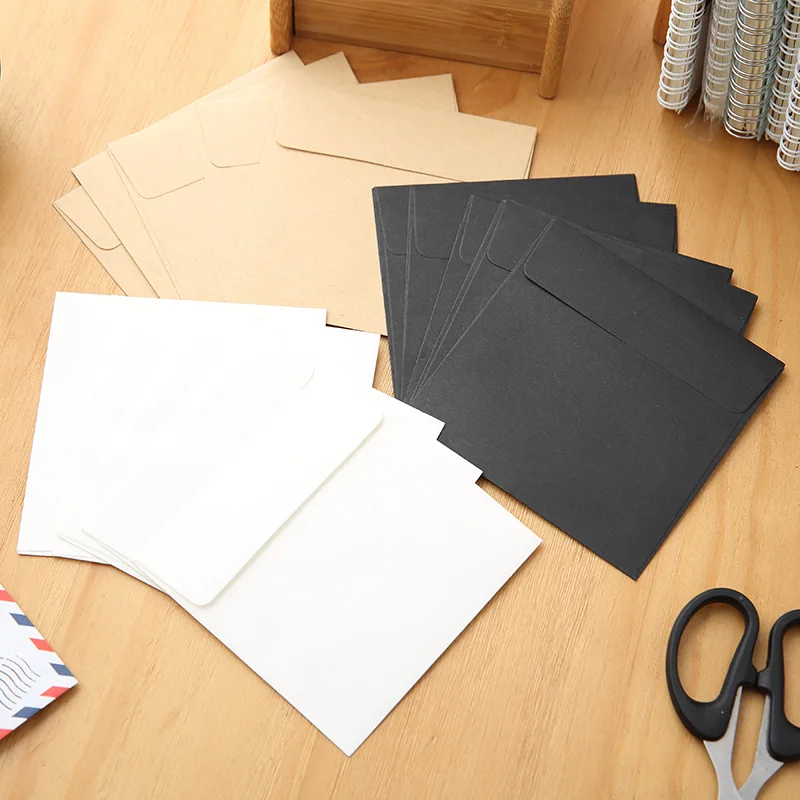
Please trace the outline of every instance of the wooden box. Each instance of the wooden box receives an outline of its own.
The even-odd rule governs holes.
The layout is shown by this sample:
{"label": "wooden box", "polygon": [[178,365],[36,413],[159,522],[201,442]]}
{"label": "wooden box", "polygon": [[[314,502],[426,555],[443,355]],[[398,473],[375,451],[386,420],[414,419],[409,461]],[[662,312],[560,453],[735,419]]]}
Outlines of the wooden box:
{"label": "wooden box", "polygon": [[306,37],[367,46],[541,73],[540,94],[545,97],[555,96],[563,59],[572,8],[572,0],[293,0],[271,0],[271,46],[274,53],[285,52],[290,46],[292,33]]}

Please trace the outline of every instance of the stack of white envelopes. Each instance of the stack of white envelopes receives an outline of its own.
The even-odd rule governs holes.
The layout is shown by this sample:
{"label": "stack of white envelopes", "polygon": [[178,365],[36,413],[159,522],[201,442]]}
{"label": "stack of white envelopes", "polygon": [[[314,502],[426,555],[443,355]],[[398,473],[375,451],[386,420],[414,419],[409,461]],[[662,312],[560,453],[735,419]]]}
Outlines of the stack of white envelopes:
{"label": "stack of white envelopes", "polygon": [[442,423],[371,388],[378,349],[378,335],[327,327],[325,310],[61,293],[56,297],[18,545],[21,554],[66,557],[110,564],[170,595],[349,756],[353,752],[539,545],[538,537],[476,486],[480,471],[437,441]]}
{"label": "stack of white envelopes", "polygon": [[536,135],[534,127],[459,113],[450,74],[360,84],[341,53],[306,66],[292,51],[265,64],[152,125],[114,142],[72,170],[81,186],[56,201],[57,209],[127,295],[327,308],[330,324],[386,334],[371,198],[373,186],[528,177]]}

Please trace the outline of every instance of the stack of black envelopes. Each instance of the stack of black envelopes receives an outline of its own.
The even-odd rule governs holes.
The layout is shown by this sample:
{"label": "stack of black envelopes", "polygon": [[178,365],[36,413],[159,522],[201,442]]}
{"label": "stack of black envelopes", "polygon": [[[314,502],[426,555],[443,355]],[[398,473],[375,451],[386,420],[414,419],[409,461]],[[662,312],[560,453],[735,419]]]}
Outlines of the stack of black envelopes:
{"label": "stack of black envelopes", "polygon": [[483,470],[485,476],[628,575],[637,578],[779,376],[784,364],[742,336],[757,297],[731,284],[731,269],[677,254],[676,206],[639,202],[635,175],[382,187],[374,189],[375,214],[395,395],[446,423],[440,440]]}

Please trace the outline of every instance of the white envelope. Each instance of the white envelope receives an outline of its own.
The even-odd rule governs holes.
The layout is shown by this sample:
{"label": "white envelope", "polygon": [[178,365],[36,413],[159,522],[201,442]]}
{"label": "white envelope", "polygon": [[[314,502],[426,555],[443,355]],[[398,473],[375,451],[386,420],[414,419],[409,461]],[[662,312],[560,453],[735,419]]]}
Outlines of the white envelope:
{"label": "white envelope", "polygon": [[[336,390],[336,386],[315,378],[300,393],[290,394],[257,425],[250,425],[247,437],[234,438],[226,452],[211,459],[201,436],[199,446],[189,437],[174,436],[162,443],[159,430],[143,433],[130,455],[134,468],[119,475],[101,503],[85,504],[81,527],[91,534],[97,518],[103,519],[103,545],[131,559],[130,543],[135,544],[135,567],[200,605],[211,602],[271,537],[381,423],[381,412],[366,389],[359,392]],[[245,507],[268,508],[267,517],[258,517],[256,525],[230,527],[231,503],[240,504],[235,514],[237,521],[246,516]],[[250,466],[245,473],[238,466],[245,462]],[[207,490],[213,481],[213,493]]]}
{"label": "white envelope", "polygon": [[[55,535],[67,509],[86,490],[81,481],[82,472],[123,438],[132,421],[148,412],[153,425],[170,411],[169,404],[184,404],[187,415],[194,400],[190,389],[202,379],[225,387],[222,376],[241,382],[249,375],[248,388],[266,386],[265,361],[277,350],[285,351],[283,370],[300,389],[313,373],[313,361],[303,364],[301,354],[318,350],[325,333],[325,310],[278,308],[211,303],[59,293],[55,302],[18,543],[18,553],[54,554],[83,559],[85,553],[67,545]],[[236,369],[243,364],[249,367],[249,372]],[[361,365],[359,376],[367,373]]]}
{"label": "white envelope", "polygon": [[[201,607],[174,592],[167,592],[349,756],[413,686],[540,543],[538,538],[474,484],[479,471],[434,440],[442,424],[425,427],[409,421],[415,413],[391,398],[374,393],[384,419],[379,427],[262,548],[213,601]],[[272,508],[251,502],[239,507],[235,491],[223,531],[213,522],[218,537],[229,540],[240,531],[270,523]],[[122,555],[133,562],[146,551],[147,530],[132,534]],[[205,486],[220,503],[226,503],[230,484],[225,480]],[[257,475],[262,466],[257,458],[236,460],[242,475]],[[101,516],[92,523],[92,536],[102,543],[111,527]],[[220,565],[220,583],[228,579],[229,563]],[[152,539],[149,552],[157,553],[158,539]],[[164,528],[156,536],[170,535]]]}

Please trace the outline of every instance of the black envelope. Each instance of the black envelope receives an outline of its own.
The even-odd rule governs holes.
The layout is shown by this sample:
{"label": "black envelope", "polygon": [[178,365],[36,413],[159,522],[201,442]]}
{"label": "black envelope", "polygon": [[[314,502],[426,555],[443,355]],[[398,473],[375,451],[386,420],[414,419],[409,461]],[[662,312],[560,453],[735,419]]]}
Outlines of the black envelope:
{"label": "black envelope", "polygon": [[[408,384],[406,396],[412,397],[430,373],[452,347],[502,282],[544,229],[548,219],[540,210],[508,202],[500,203],[473,196],[449,262],[412,377]],[[737,332],[743,331],[754,307],[757,296],[726,283],[729,274],[724,268],[651,249],[594,231],[580,230]]]}
{"label": "black envelope", "polygon": [[[420,212],[426,215],[424,222],[417,229],[423,240],[422,247],[434,268],[443,269],[470,196],[474,192],[523,199],[541,199],[558,198],[580,202],[592,200],[614,206],[621,202],[635,203],[639,200],[635,175],[614,175],[446,184],[423,187]],[[373,192],[379,255],[395,396],[402,397],[402,346],[405,315],[407,245],[412,235],[409,231],[409,193],[412,187],[378,187]],[[656,245],[666,240],[673,241],[675,236],[674,207],[669,207],[660,215]],[[429,290],[423,286],[420,291],[412,291],[412,298],[427,298]],[[431,306],[438,286],[435,278],[430,300]],[[419,345],[412,343],[410,349]]]}
{"label": "black envelope", "polygon": [[[405,318],[403,331],[401,373],[402,398],[407,396],[412,376],[458,230],[471,196],[477,189],[466,184],[417,186],[411,188],[409,211],[409,238],[406,268]],[[583,198],[560,183],[559,190],[546,193],[533,191],[530,186],[522,186],[514,193],[521,198],[524,190],[525,204],[598,231],[613,234],[625,239],[666,249],[675,249],[677,225],[675,206],[666,204],[609,202],[608,197],[601,200]],[[499,187],[489,194],[490,199],[507,200],[507,191]]]}
{"label": "black envelope", "polygon": [[634,579],[638,576],[781,373],[783,364],[563,221],[549,220],[538,242],[510,274],[418,392],[413,405],[446,422],[440,440],[483,470],[485,476]]}
{"label": "black envelope", "polygon": [[408,215],[409,195],[408,186],[382,187],[373,191],[373,200],[378,246],[379,261],[392,375],[395,395],[399,396],[399,381],[400,369],[398,344],[402,341],[403,323],[403,307],[405,288],[406,243],[408,235]]}

